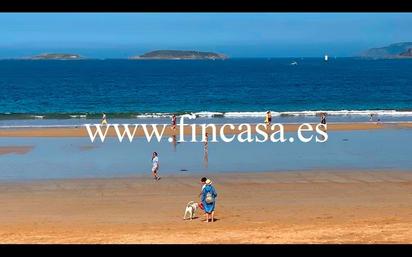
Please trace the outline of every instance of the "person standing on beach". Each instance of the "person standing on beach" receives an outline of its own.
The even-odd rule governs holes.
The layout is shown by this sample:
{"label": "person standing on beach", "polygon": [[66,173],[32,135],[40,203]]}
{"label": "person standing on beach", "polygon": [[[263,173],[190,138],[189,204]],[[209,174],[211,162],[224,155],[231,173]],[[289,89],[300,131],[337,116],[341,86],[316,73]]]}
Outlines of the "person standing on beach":
{"label": "person standing on beach", "polygon": [[157,152],[153,152],[152,157],[152,172],[154,179],[158,181],[159,179],[160,181],[160,177],[158,176],[159,164],[158,156]]}
{"label": "person standing on beach", "polygon": [[267,130],[269,127],[270,127],[272,119],[271,112],[269,111],[267,111],[265,117],[265,121],[264,121],[266,125]]}
{"label": "person standing on beach", "polygon": [[325,126],[322,127],[324,127],[324,131],[327,131],[326,122],[326,113],[322,113],[321,115],[321,119],[320,123]]}
{"label": "person standing on beach", "polygon": [[101,125],[107,125],[107,118],[105,113],[103,113],[102,118]]}
{"label": "person standing on beach", "polygon": [[201,198],[201,202],[203,206],[205,213],[206,218],[205,222],[214,222],[214,215],[217,193],[215,189],[212,185],[212,181],[208,178],[205,183],[205,185],[202,190]]}
{"label": "person standing on beach", "polygon": [[200,181],[202,185],[201,191],[199,195],[199,197],[201,197],[203,190],[206,185],[207,178],[206,177],[202,177]]}
{"label": "person standing on beach", "polygon": [[[205,188],[207,179],[206,177],[202,177],[200,181],[201,185],[202,185],[201,190],[199,194],[200,199],[200,201],[202,196],[203,190]],[[199,204],[200,209],[204,210],[204,207],[201,201]]]}
{"label": "person standing on beach", "polygon": [[175,130],[176,128],[176,116],[177,115],[173,114],[172,119],[172,129]]}
{"label": "person standing on beach", "polygon": [[319,123],[326,125],[326,113],[322,113],[321,116],[321,122]]}

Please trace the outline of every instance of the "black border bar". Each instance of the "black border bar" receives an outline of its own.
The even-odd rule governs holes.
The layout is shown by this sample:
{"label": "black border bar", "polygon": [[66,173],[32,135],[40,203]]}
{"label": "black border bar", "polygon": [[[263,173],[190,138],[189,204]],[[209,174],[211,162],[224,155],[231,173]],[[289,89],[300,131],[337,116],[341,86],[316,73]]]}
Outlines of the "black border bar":
{"label": "black border bar", "polygon": [[245,1],[239,0],[81,0],[2,0],[0,3],[0,11],[3,12],[412,12],[412,1],[404,0],[393,0],[387,1],[373,0],[305,0],[249,0]]}

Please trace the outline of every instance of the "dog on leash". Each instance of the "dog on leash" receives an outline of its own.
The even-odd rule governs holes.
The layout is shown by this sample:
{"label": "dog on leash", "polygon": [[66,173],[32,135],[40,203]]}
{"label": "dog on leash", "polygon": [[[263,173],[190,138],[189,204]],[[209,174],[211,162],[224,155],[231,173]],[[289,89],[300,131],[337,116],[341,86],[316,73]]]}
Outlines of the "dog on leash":
{"label": "dog on leash", "polygon": [[196,210],[198,209],[199,205],[199,204],[193,201],[190,201],[187,205],[185,211],[185,213],[183,219],[186,220],[187,215],[191,221],[194,218]]}

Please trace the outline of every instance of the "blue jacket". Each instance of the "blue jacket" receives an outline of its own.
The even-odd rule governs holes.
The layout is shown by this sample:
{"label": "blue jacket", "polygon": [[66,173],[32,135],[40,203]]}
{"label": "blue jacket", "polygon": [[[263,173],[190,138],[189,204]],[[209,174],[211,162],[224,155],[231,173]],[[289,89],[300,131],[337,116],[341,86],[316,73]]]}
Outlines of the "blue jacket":
{"label": "blue jacket", "polygon": [[[216,190],[215,189],[212,185],[206,185],[203,189],[202,191],[201,200],[204,207],[206,213],[210,213],[215,210],[215,205],[217,194]],[[209,193],[211,193],[214,200],[212,203],[206,203],[206,201],[205,201],[207,193],[211,192]]]}

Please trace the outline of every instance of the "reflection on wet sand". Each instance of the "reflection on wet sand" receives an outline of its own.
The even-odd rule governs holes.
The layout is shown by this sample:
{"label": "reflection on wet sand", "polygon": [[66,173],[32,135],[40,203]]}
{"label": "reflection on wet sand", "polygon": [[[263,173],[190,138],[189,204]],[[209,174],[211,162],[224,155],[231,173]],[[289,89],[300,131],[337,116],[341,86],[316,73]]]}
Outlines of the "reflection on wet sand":
{"label": "reflection on wet sand", "polygon": [[204,167],[207,168],[208,168],[208,133],[205,134],[204,149]]}
{"label": "reflection on wet sand", "polygon": [[31,151],[34,147],[35,146],[0,146],[0,155],[9,154],[25,154]]}
{"label": "reflection on wet sand", "polygon": [[176,152],[176,146],[177,144],[176,135],[172,135],[171,137],[172,139],[173,151]]}

